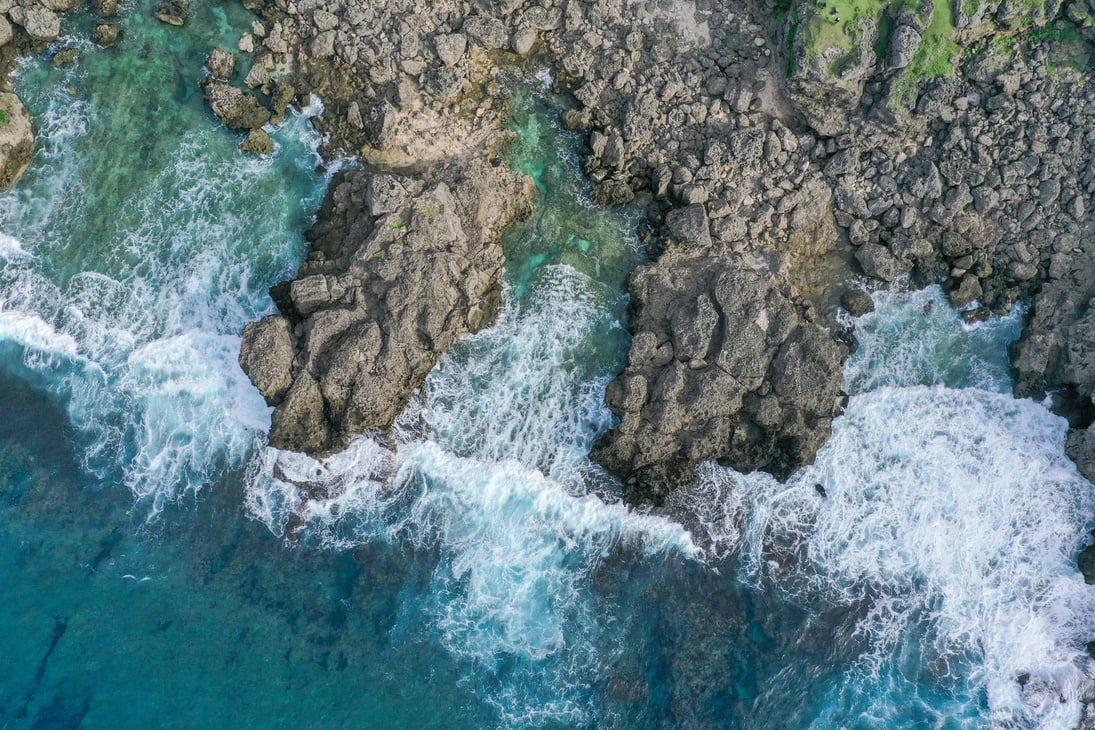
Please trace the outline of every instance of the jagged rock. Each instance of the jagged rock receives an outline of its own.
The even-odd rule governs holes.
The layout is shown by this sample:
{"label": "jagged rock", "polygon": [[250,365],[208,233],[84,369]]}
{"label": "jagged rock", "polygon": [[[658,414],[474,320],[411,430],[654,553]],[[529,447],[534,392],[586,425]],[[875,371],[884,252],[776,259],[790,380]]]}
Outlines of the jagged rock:
{"label": "jagged rock", "polygon": [[716,458],[746,472],[763,468],[783,478],[810,461],[829,435],[832,420],[843,408],[841,367],[848,351],[817,327],[802,322],[771,272],[751,261],[731,255],[669,251],[656,264],[642,267],[632,276],[632,330],[634,335],[627,368],[609,387],[606,401],[622,421],[597,444],[592,458],[623,478],[632,498],[659,502],[674,488],[690,479],[697,463]]}
{"label": "jagged rock", "polygon": [[205,101],[220,120],[227,126],[234,129],[257,129],[270,120],[270,112],[252,95],[226,82],[215,80],[209,80],[204,83]]}
{"label": "jagged rock", "polygon": [[481,162],[453,172],[447,180],[430,183],[402,176],[360,171],[345,172],[336,180],[320,217],[324,224],[312,233],[320,250],[327,251],[338,265],[307,261],[291,285],[277,333],[283,333],[289,318],[302,321],[302,335],[289,358],[284,353],[285,334],[277,334],[278,357],[265,356],[271,346],[254,331],[244,342],[240,363],[265,394],[277,394],[287,380],[292,382],[274,414],[270,442],[280,448],[319,454],[344,448],[352,437],[372,428],[388,428],[441,355],[467,333],[476,331],[492,321],[498,305],[503,256],[500,240],[503,230],[530,213],[534,184],[523,175]]}
{"label": "jagged rock", "polygon": [[236,58],[233,54],[221,48],[218,47],[213,49],[206,61],[205,66],[214,78],[224,80],[230,80],[235,71]]}
{"label": "jagged rock", "polygon": [[245,85],[253,89],[262,87],[270,84],[272,80],[267,70],[262,65],[254,64],[248,72],[244,80]]}
{"label": "jagged rock", "polygon": [[155,13],[155,17],[164,23],[175,26],[184,26],[188,20],[189,0],[172,0],[163,4]]}
{"label": "jagged rock", "polygon": [[622,205],[633,201],[635,196],[631,186],[624,180],[607,180],[594,187],[590,194],[591,199],[599,205],[608,206]]}
{"label": "jagged rock", "polygon": [[121,6],[121,0],[92,0],[92,11],[98,18],[110,18],[117,15]]}
{"label": "jagged rock", "polygon": [[[1074,429],[1070,431],[1066,441],[1065,452],[1076,464],[1081,475],[1090,482],[1095,483],[1095,431],[1091,427],[1081,429]],[[1091,574],[1095,579],[1095,570]],[[1085,578],[1089,575],[1085,571]],[[1091,567],[1095,567],[1094,561]]]}
{"label": "jagged rock", "polygon": [[507,42],[508,34],[504,24],[497,19],[477,16],[466,20],[463,26],[463,31],[472,41],[489,50],[505,48]]}
{"label": "jagged rock", "polygon": [[529,54],[535,45],[538,39],[538,33],[533,29],[524,29],[516,31],[511,38],[510,46],[514,53],[523,56]]}
{"label": "jagged rock", "polygon": [[694,204],[686,207],[672,210],[666,215],[665,224],[665,230],[668,238],[672,243],[689,248],[709,248],[712,243],[708,218],[704,206],[699,204]]}
{"label": "jagged rock", "polygon": [[260,155],[267,155],[273,153],[273,142],[268,133],[264,130],[259,128],[249,130],[247,137],[240,145],[239,148],[244,151]]}
{"label": "jagged rock", "polygon": [[917,29],[909,25],[899,25],[893,32],[890,43],[890,66],[895,69],[902,69],[910,64],[918,51],[922,41],[922,35]]}
{"label": "jagged rock", "polygon": [[240,356],[240,365],[266,400],[269,405],[276,406],[281,403],[292,384],[291,372],[294,354],[292,326],[288,319],[281,315],[270,315],[257,322],[250,323],[244,328]]}
{"label": "jagged rock", "polygon": [[53,56],[52,61],[55,66],[61,66],[73,63],[79,56],[79,49],[75,48],[66,48],[58,51]]}
{"label": "jagged rock", "polygon": [[14,93],[0,93],[0,189],[10,189],[29,166],[33,154],[34,136],[29,112]]}
{"label": "jagged rock", "polygon": [[32,40],[44,42],[52,41],[58,38],[60,34],[60,17],[55,13],[41,6],[34,5],[27,7],[17,6],[11,9],[9,16],[14,23],[23,27]]}
{"label": "jagged rock", "polygon": [[1095,585],[1095,545],[1090,545],[1079,553],[1077,560],[1077,566],[1080,570],[1086,584],[1091,585]]}
{"label": "jagged rock", "polygon": [[859,317],[874,311],[875,305],[873,300],[869,293],[863,289],[855,287],[846,291],[841,297],[841,306],[850,314],[854,317]]}
{"label": "jagged rock", "polygon": [[976,276],[966,274],[962,279],[959,285],[950,294],[952,305],[956,308],[960,309],[965,307],[981,297],[983,292],[980,282]]}
{"label": "jagged rock", "polygon": [[120,39],[123,33],[123,26],[119,23],[98,24],[92,32],[91,38],[93,42],[105,48],[111,48],[115,46]]}
{"label": "jagged rock", "polygon": [[910,262],[895,257],[886,247],[877,244],[867,243],[858,248],[855,255],[860,264],[867,275],[890,283],[899,276],[911,270],[912,266]]}
{"label": "jagged rock", "polygon": [[451,34],[439,34],[434,36],[433,41],[436,53],[442,62],[447,66],[454,66],[458,64],[464,54],[467,44],[466,35],[459,33]]}

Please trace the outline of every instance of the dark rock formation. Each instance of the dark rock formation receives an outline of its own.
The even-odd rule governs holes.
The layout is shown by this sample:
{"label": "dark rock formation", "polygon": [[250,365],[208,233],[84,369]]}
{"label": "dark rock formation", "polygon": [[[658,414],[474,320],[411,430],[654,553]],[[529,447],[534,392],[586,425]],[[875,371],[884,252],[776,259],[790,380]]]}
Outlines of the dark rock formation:
{"label": "dark rock formation", "polygon": [[282,313],[247,326],[239,362],[275,409],[270,442],[281,448],[320,454],[344,448],[352,437],[371,429],[389,427],[442,354],[463,336],[492,322],[498,307],[503,257],[500,239],[504,229],[531,213],[532,180],[507,169],[477,162],[433,182],[403,175],[358,171],[344,173],[336,180],[313,233],[314,249],[281,302]]}
{"label": "dark rock formation", "polygon": [[245,91],[224,81],[214,80],[206,80],[204,83],[205,101],[220,120],[229,128],[251,130],[259,128],[271,119],[270,111],[264,107],[256,97]]}
{"label": "dark rock formation", "polygon": [[267,132],[260,128],[249,130],[247,137],[239,146],[241,150],[255,154],[262,155],[267,155],[272,153],[274,148],[273,141]]}
{"label": "dark rock formation", "polygon": [[106,23],[97,25],[92,33],[91,38],[93,42],[105,48],[111,48],[115,46],[120,39],[123,33],[123,26],[119,23]]}
{"label": "dark rock formation", "polygon": [[[407,174],[482,159],[506,119],[491,77],[508,48],[523,53],[538,47],[554,62],[558,84],[578,101],[563,117],[567,127],[589,134],[584,164],[597,203],[648,203],[651,222],[669,253],[634,280],[666,283],[679,307],[693,307],[715,284],[701,276],[680,277],[684,259],[728,261],[774,261],[771,286],[794,311],[803,330],[844,338],[831,319],[849,280],[860,274],[886,282],[907,276],[914,284],[943,283],[972,320],[1032,299],[1031,321],[1016,351],[1020,395],[1063,388],[1079,401],[1090,400],[1086,341],[1077,332],[1090,300],[1083,271],[1095,184],[1089,161],[1095,154],[1095,91],[1089,74],[1072,70],[1069,34],[1095,35],[1090,10],[1077,3],[958,2],[953,36],[941,42],[932,29],[935,3],[882,3],[878,14],[836,24],[819,15],[819,3],[794,0],[783,17],[771,0],[648,3],[637,25],[634,6],[622,0],[588,3],[426,3],[403,0],[363,7],[253,0],[262,20],[238,44],[255,61],[245,83],[285,105],[295,90],[319,92],[328,109],[316,125],[329,137],[329,153],[344,151]],[[800,423],[756,429],[757,456],[746,457],[740,443],[717,450],[685,431],[667,435],[663,453],[677,465],[709,453],[750,469],[762,464],[782,474],[806,460],[825,436],[832,413],[818,403]],[[597,452],[623,477],[652,474],[651,492],[663,490],[663,469],[634,456],[645,437],[622,426]],[[624,417],[637,398],[626,379],[645,372],[624,374],[608,398]],[[743,395],[740,413],[718,417],[750,428],[759,407]],[[647,330],[658,338],[672,331],[669,322],[634,322],[636,348]],[[837,352],[810,336],[810,348],[787,349],[808,364],[813,351]],[[770,366],[760,387],[773,388],[778,368]],[[681,381],[700,389],[700,376],[688,371]],[[662,418],[644,401],[641,419]],[[848,310],[867,307],[861,296]]]}
{"label": "dark rock formation", "polygon": [[593,457],[615,472],[628,475],[627,484],[635,499],[659,501],[674,487],[691,479],[696,464],[715,457],[742,471],[763,469],[783,478],[810,461],[828,438],[832,419],[842,411],[845,399],[840,387],[847,350],[816,325],[804,323],[789,298],[789,287],[764,258],[674,250],[664,255],[657,264],[639,269],[632,278],[634,338],[626,371],[610,385],[606,399],[622,422],[597,447]]}
{"label": "dark rock formation", "polygon": [[9,189],[28,168],[33,155],[34,137],[29,113],[15,94],[9,93],[0,93],[0,149],[0,189]]}

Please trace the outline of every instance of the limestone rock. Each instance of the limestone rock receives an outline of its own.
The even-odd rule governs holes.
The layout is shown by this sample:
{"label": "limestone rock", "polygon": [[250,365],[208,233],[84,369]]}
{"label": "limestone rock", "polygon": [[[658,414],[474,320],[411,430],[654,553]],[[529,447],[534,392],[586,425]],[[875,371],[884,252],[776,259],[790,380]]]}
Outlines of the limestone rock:
{"label": "limestone rock", "polygon": [[73,63],[79,56],[79,49],[75,48],[66,48],[58,51],[53,56],[52,61],[55,66],[61,66]]}
{"label": "limestone rock", "polygon": [[[499,240],[504,229],[530,213],[534,184],[521,174],[477,162],[431,184],[401,175],[362,171],[345,171],[334,181],[313,236],[324,259],[305,263],[279,304],[285,312],[264,330],[249,330],[242,346],[241,365],[268,398],[287,393],[275,411],[269,440],[280,448],[320,454],[344,448],[352,437],[369,429],[389,427],[443,352],[465,335],[490,323],[498,307],[504,257]],[[302,338],[285,351],[287,321],[301,321]]]}
{"label": "limestone rock", "polygon": [[783,479],[810,460],[829,436],[832,419],[842,411],[841,368],[848,351],[819,328],[801,321],[771,270],[736,255],[669,251],[656,263],[641,268],[631,277],[633,341],[626,370],[608,387],[607,403],[621,420],[619,426],[605,435],[595,448],[592,458],[623,478],[632,499],[659,502],[674,488],[690,479],[698,463],[715,458],[746,472],[763,468]]}
{"label": "limestone rock", "polygon": [[467,44],[466,36],[459,33],[451,34],[439,34],[434,36],[433,41],[436,53],[443,63],[447,66],[454,66],[458,64],[465,51]]}
{"label": "limestone rock", "polygon": [[33,155],[34,137],[29,113],[16,95],[12,93],[0,93],[0,189],[9,189],[28,168]]}
{"label": "limestone rock", "polygon": [[236,64],[236,57],[231,53],[224,49],[218,47],[213,49],[206,61],[205,66],[214,78],[224,80],[230,80],[234,73]]}
{"label": "limestone rock", "polygon": [[274,148],[272,140],[267,132],[260,128],[256,128],[249,131],[247,136],[244,141],[239,147],[241,150],[260,155],[267,155],[272,153]]}
{"label": "limestone rock", "polygon": [[92,0],[92,11],[98,18],[109,18],[117,15],[121,6],[121,0]]}
{"label": "limestone rock", "polygon": [[205,101],[216,115],[226,126],[235,129],[257,129],[270,120],[270,112],[261,104],[257,98],[237,87],[222,81],[210,80],[204,83]]}
{"label": "limestone rock", "polygon": [[41,6],[33,5],[28,7],[17,6],[9,12],[9,16],[14,23],[23,27],[32,40],[48,42],[57,39],[60,34],[60,17],[55,13]]}
{"label": "limestone rock", "polygon": [[111,48],[115,46],[120,39],[123,33],[123,26],[119,23],[98,24],[92,32],[91,38],[93,42],[105,48]]}
{"label": "limestone rock", "polygon": [[275,406],[282,402],[292,383],[290,375],[294,354],[292,327],[288,319],[281,315],[270,315],[257,322],[249,323],[244,329],[240,357],[240,366],[249,376],[269,405]]}
{"label": "limestone rock", "polygon": [[167,24],[177,26],[184,26],[188,20],[189,0],[170,0],[160,6],[156,12],[154,17]]}

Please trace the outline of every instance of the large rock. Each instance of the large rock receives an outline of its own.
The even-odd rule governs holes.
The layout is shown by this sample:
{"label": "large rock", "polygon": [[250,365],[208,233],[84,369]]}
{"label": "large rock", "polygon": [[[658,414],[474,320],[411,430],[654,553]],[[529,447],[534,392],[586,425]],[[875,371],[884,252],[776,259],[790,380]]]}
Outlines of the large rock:
{"label": "large rock", "polygon": [[235,71],[236,58],[233,54],[222,48],[216,47],[211,52],[205,63],[206,67],[214,78],[224,80],[230,80]]}
{"label": "large rock", "polygon": [[288,319],[282,315],[270,315],[257,322],[249,323],[244,329],[239,363],[270,406],[275,406],[281,403],[292,384],[290,375],[293,363],[294,353],[292,326]]}
{"label": "large rock", "polygon": [[[321,454],[344,448],[352,437],[370,429],[389,427],[439,358],[463,336],[492,322],[500,300],[500,277],[505,260],[500,243],[502,231],[531,212],[532,180],[511,170],[477,161],[445,178],[433,182],[392,174],[350,171],[334,181],[314,232],[313,256],[277,298],[284,314],[248,329],[242,345],[240,364],[276,409],[269,441],[279,448]],[[291,353],[286,350],[289,322],[297,322]]]}
{"label": "large rock", "polygon": [[0,189],[9,189],[27,169],[33,156],[34,137],[29,113],[16,95],[12,93],[0,93]]}
{"label": "large rock", "polygon": [[205,101],[221,121],[230,128],[247,130],[259,128],[270,120],[270,113],[259,101],[256,97],[233,85],[219,80],[209,80],[204,83]]}
{"label": "large rock", "polygon": [[104,23],[96,26],[92,32],[91,38],[93,42],[105,48],[112,48],[118,43],[123,33],[123,26],[119,23]]}
{"label": "large rock", "polygon": [[59,37],[61,29],[59,15],[44,7],[37,5],[27,7],[17,6],[9,12],[9,16],[14,23],[23,27],[33,41],[46,42],[55,40]]}
{"label": "large rock", "polygon": [[829,436],[832,419],[842,411],[841,368],[848,351],[818,327],[801,321],[779,278],[771,273],[763,260],[673,250],[656,263],[641,268],[632,276],[633,338],[627,368],[607,389],[607,403],[622,420],[597,445],[592,458],[623,478],[632,499],[657,502],[692,476],[697,463],[716,458],[742,471],[763,469],[783,478],[810,461]]}

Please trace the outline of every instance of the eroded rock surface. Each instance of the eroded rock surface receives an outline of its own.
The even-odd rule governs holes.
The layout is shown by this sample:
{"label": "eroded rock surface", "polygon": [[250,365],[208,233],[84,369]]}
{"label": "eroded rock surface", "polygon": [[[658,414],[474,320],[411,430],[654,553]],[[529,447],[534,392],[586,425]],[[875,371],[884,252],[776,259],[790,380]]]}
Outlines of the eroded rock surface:
{"label": "eroded rock surface", "polygon": [[343,173],[335,182],[313,234],[313,252],[296,277],[279,294],[281,312],[246,328],[240,363],[275,410],[269,441],[278,448],[321,454],[344,448],[355,434],[389,427],[442,354],[466,334],[493,322],[500,299],[500,277],[504,261],[500,236],[507,227],[531,214],[532,180],[506,168],[477,161],[451,175],[429,181],[406,175],[359,171]]}
{"label": "eroded rock surface", "polygon": [[656,264],[639,269],[632,278],[634,340],[625,372],[608,388],[607,401],[622,423],[600,443],[593,457],[617,473],[626,474],[634,497],[658,502],[673,488],[690,480],[697,463],[717,458],[744,472],[762,469],[784,478],[811,459],[829,436],[832,419],[842,411],[846,399],[841,391],[842,365],[849,352],[818,326],[803,321],[790,298],[790,287],[770,260],[752,255],[669,252]]}
{"label": "eroded rock surface", "polygon": [[27,169],[32,159],[34,146],[34,136],[31,124],[30,114],[16,95],[12,93],[0,93],[0,189],[9,189]]}

